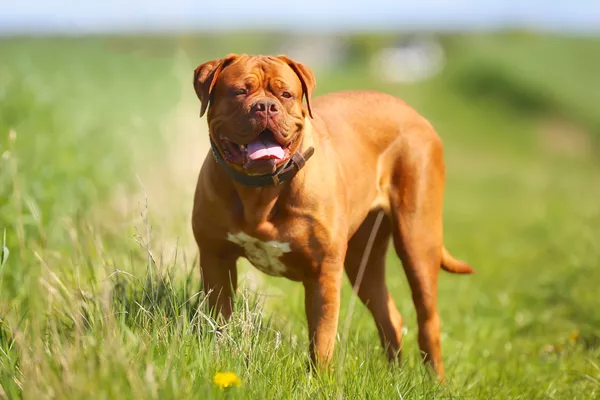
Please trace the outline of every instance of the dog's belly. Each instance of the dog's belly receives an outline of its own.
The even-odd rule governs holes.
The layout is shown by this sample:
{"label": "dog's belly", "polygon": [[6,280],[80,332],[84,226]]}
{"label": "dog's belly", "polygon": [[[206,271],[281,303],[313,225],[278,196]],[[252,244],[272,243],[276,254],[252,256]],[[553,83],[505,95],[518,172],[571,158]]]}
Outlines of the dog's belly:
{"label": "dog's belly", "polygon": [[282,263],[281,258],[285,253],[291,252],[290,244],[273,241],[266,242],[249,235],[241,231],[234,234],[228,232],[227,239],[243,248],[244,255],[253,266],[264,273],[273,276],[279,277],[284,275],[286,271],[286,266]]}

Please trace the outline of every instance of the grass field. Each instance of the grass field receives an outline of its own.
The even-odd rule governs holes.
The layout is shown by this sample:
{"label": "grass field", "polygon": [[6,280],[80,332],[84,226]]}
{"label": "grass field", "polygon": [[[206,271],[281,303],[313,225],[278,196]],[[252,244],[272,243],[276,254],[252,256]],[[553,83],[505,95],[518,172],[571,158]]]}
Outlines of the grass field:
{"label": "grass field", "polygon": [[[600,91],[600,40],[514,34],[443,37],[449,65],[439,77],[418,85],[390,85],[367,73],[365,60],[356,60],[345,69],[317,72],[317,94],[348,88],[377,88],[403,97],[435,125],[445,142],[447,170],[445,210],[445,241],[451,251],[477,268],[476,276],[440,275],[439,304],[442,323],[442,344],[448,382],[442,387],[429,379],[421,365],[416,338],[415,312],[401,265],[392,252],[388,259],[389,286],[406,324],[403,367],[390,367],[385,360],[369,313],[360,303],[353,311],[349,335],[340,332],[333,372],[316,376],[306,372],[307,338],[301,285],[258,274],[241,259],[242,287],[234,320],[221,330],[203,312],[196,255],[189,220],[195,178],[206,151],[206,121],[198,119],[199,106],[191,85],[192,69],[201,62],[233,52],[271,52],[262,36],[45,39],[0,39],[0,293],[0,398],[130,398],[134,399],[203,398],[457,398],[588,399],[600,397],[600,151]],[[235,371],[243,386],[222,391],[211,382],[215,372]],[[344,282],[341,320],[343,325],[352,296],[348,282]]]}

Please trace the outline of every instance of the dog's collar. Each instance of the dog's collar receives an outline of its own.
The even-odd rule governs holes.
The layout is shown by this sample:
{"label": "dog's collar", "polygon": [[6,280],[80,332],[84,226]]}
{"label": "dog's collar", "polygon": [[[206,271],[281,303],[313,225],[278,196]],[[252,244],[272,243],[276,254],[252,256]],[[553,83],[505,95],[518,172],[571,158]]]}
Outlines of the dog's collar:
{"label": "dog's collar", "polygon": [[281,166],[273,174],[259,175],[247,175],[237,171],[230,166],[224,159],[210,135],[209,136],[212,153],[217,163],[221,165],[230,177],[240,183],[247,186],[256,187],[277,186],[293,178],[299,170],[303,168],[305,164],[314,153],[314,149],[311,145],[303,154],[298,151],[293,154],[288,162]]}

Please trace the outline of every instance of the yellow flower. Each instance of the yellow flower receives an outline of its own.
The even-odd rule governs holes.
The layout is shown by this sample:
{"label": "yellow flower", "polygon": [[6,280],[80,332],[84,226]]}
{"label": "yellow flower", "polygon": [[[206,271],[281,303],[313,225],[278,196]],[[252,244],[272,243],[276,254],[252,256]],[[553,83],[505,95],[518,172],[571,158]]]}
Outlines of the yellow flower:
{"label": "yellow flower", "polygon": [[574,341],[578,339],[579,337],[579,332],[577,331],[575,331],[570,334],[570,339]]}
{"label": "yellow flower", "polygon": [[221,388],[228,388],[234,386],[241,386],[241,382],[235,373],[231,372],[217,372],[213,378],[213,383]]}

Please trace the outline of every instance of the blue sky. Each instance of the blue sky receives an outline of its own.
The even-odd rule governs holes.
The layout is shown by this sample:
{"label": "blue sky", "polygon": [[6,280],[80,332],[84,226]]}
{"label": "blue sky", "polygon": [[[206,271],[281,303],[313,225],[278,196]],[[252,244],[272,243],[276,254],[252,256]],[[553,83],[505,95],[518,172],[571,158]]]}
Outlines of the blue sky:
{"label": "blue sky", "polygon": [[415,0],[411,1],[399,0],[296,0],[292,1],[278,0],[145,0],[107,0],[101,1],[79,0],[0,0],[0,33],[91,32],[150,30],[227,29],[234,27],[254,28],[271,27],[294,29],[343,30],[349,29],[396,28],[479,29],[510,25],[523,25],[538,29],[600,32],[600,0]]}

